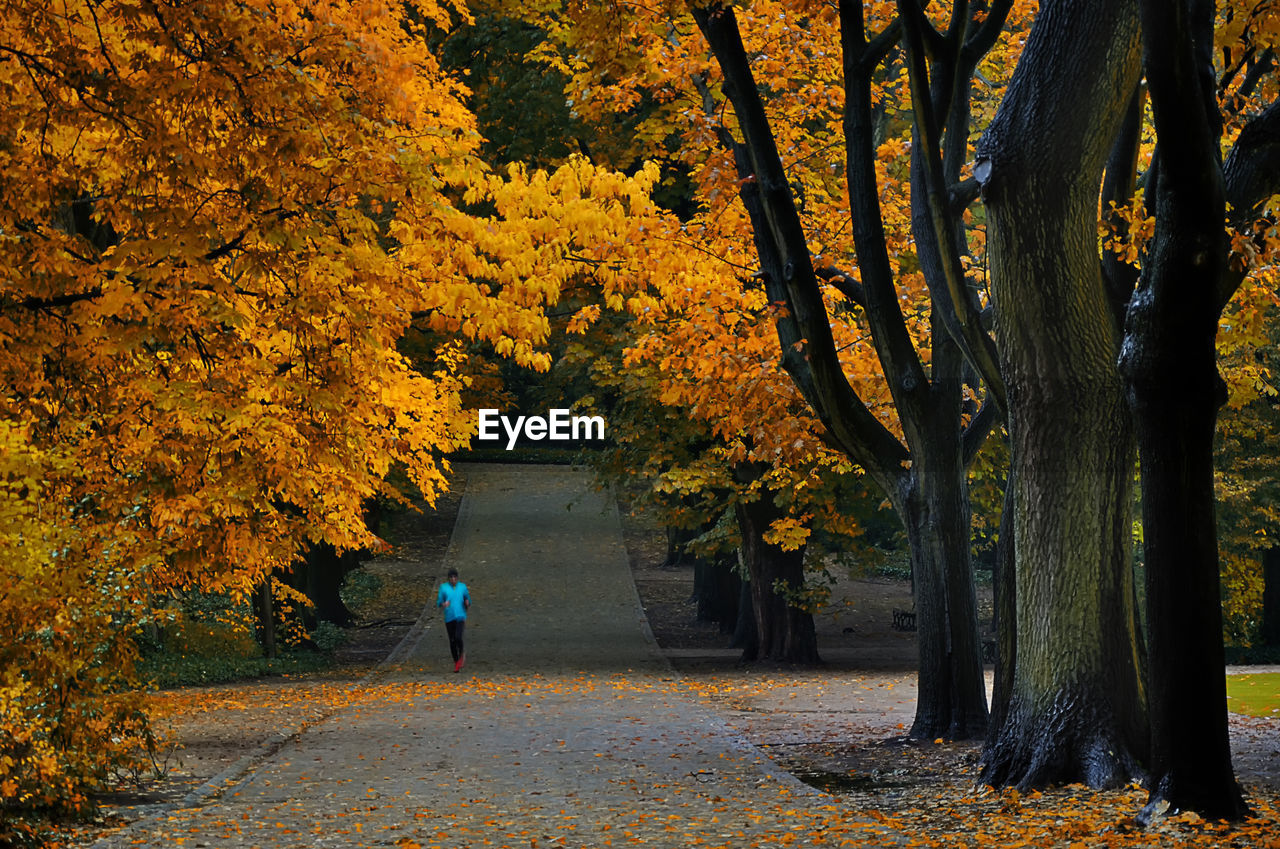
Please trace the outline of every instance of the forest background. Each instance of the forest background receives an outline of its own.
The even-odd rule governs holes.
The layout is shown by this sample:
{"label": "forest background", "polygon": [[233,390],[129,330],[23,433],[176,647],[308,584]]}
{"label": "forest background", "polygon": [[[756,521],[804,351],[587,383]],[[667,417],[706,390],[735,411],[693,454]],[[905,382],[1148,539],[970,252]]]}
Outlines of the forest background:
{"label": "forest background", "polygon": [[[1225,749],[1224,644],[1261,656],[1280,639],[1275,473],[1275,142],[1277,4],[1045,2],[676,4],[282,2],[139,2],[8,3],[0,33],[7,125],[0,133],[3,415],[0,419],[0,536],[6,580],[0,591],[0,794],[5,820],[86,812],[90,794],[145,756],[151,738],[137,663],[183,631],[197,609],[216,610],[210,639],[273,654],[278,642],[321,645],[345,619],[338,587],[360,551],[378,548],[377,513],[440,494],[450,456],[470,445],[479,407],[526,409],[560,398],[609,421],[611,444],[593,455],[604,477],[640,489],[681,548],[700,558],[700,595],[711,616],[731,621],[747,661],[817,662],[812,620],[834,555],[908,557],[916,591],[921,690],[913,736],[987,739],[984,780],[1025,789],[1073,779],[1104,787],[1150,775],[1152,816],[1174,807],[1234,818],[1246,813]],[[973,590],[975,558],[996,583],[996,694],[988,708]]]}

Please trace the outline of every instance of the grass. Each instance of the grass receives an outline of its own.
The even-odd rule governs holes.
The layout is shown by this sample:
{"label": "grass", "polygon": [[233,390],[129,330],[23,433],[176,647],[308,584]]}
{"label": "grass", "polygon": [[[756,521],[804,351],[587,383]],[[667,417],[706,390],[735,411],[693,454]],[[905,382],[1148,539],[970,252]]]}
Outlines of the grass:
{"label": "grass", "polygon": [[1280,718],[1280,673],[1259,673],[1253,674],[1228,675],[1227,680],[1228,707],[1231,712],[1265,718]]}

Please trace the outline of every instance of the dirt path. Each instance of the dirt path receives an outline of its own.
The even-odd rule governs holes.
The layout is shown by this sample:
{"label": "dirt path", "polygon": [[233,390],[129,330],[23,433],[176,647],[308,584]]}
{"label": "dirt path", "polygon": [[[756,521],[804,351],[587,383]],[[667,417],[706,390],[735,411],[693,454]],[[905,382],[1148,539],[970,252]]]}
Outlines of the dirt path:
{"label": "dirt path", "polygon": [[[166,790],[119,810],[133,824],[92,844],[97,849],[131,846],[307,847],[336,846],[622,846],[881,845],[903,833],[966,836],[960,809],[985,822],[1008,809],[1005,800],[972,801],[977,745],[903,741],[915,702],[912,635],[888,629],[891,607],[907,604],[909,590],[895,582],[850,581],[838,589],[836,611],[819,620],[820,645],[830,664],[819,671],[741,668],[715,628],[694,623],[689,569],[660,569],[660,534],[629,520],[625,541],[614,504],[590,490],[587,474],[562,467],[473,466],[448,550],[423,558],[441,537],[412,527],[397,555],[379,568],[403,579],[402,605],[421,605],[448,565],[457,565],[476,598],[468,635],[468,667],[454,676],[442,626],[430,610],[373,677],[354,667],[319,680],[272,682],[188,691],[181,737],[198,747],[194,762]],[[1280,786],[1277,722],[1236,720],[1232,726],[1242,780],[1256,787]],[[1122,833],[1140,794],[1079,802],[1077,789],[1047,798],[1046,833],[1059,833],[1062,805],[1116,809],[1114,828]],[[393,627],[372,641],[390,646]]]}
{"label": "dirt path", "polygon": [[149,846],[466,846],[527,847],[539,845],[749,845],[789,835],[801,846],[813,835],[866,834],[881,826],[838,810],[736,737],[713,709],[677,678],[649,635],[630,576],[616,506],[589,489],[587,474],[563,467],[473,467],[447,558],[473,590],[466,669],[455,675],[437,618],[429,612],[378,679],[353,688],[332,713],[264,756],[199,804],[158,811],[96,844],[100,847]]}

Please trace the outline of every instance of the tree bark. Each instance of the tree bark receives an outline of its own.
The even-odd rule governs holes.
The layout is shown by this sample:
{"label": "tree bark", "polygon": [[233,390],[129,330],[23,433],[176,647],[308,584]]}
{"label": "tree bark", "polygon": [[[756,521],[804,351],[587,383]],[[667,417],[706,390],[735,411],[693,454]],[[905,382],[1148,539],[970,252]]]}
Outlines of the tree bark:
{"label": "tree bark", "polygon": [[1136,9],[1130,0],[1059,0],[1043,4],[1001,107],[980,144],[975,171],[983,185],[989,221],[988,247],[1002,368],[1008,390],[1013,485],[1017,618],[1015,667],[1006,720],[984,752],[983,780],[996,786],[1034,787],[1077,780],[1099,787],[1118,786],[1140,774],[1148,746],[1130,547],[1134,450],[1122,383],[1116,367],[1119,340],[1101,273],[1097,244],[1097,204],[1104,165],[1139,77],[1139,45]]}
{"label": "tree bark", "polygon": [[1007,716],[1013,690],[1017,640],[1016,597],[1016,564],[1014,558],[1014,519],[1016,512],[1013,496],[1016,490],[1011,472],[1007,480],[1000,525],[999,536],[992,579],[994,608],[993,621],[997,644],[987,744],[994,744]]}
{"label": "tree bark", "polygon": [[1127,379],[1141,458],[1150,672],[1151,772],[1149,801],[1139,820],[1148,821],[1170,810],[1190,809],[1210,818],[1239,819],[1249,812],[1233,772],[1228,734],[1214,484],[1213,443],[1217,412],[1227,394],[1217,370],[1215,342],[1219,313],[1216,288],[1227,269],[1226,200],[1219,150],[1220,126],[1213,72],[1213,4],[1194,0],[1160,3],[1141,0],[1146,70],[1157,134],[1155,179],[1148,189],[1148,205],[1156,220],[1137,292],[1129,302],[1121,367]]}
{"label": "tree bark", "polygon": [[743,662],[770,661],[801,665],[815,665],[821,662],[817,647],[816,630],[812,615],[787,598],[787,592],[798,593],[804,589],[804,548],[788,551],[765,541],[763,536],[781,512],[771,503],[771,496],[766,492],[756,501],[736,504],[736,511],[742,538],[741,554],[749,575],[751,610],[755,623],[755,644],[744,647]]}

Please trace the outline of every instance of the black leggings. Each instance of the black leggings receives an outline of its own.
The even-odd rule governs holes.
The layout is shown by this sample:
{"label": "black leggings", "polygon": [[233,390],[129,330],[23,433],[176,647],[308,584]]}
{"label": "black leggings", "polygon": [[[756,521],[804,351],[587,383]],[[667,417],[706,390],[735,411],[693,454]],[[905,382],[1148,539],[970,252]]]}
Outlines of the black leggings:
{"label": "black leggings", "polygon": [[464,653],[464,645],[465,619],[457,619],[444,622],[449,639],[450,650],[455,663]]}

